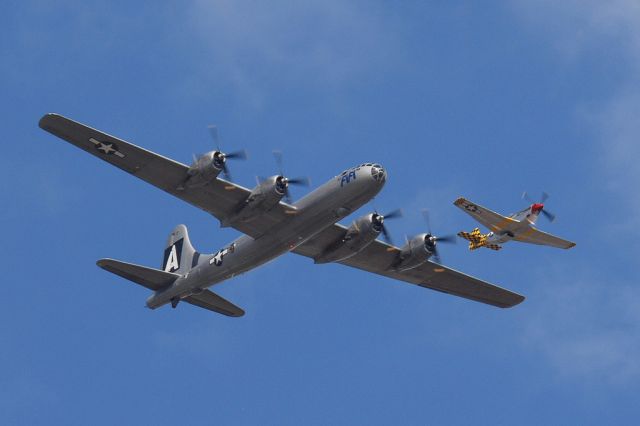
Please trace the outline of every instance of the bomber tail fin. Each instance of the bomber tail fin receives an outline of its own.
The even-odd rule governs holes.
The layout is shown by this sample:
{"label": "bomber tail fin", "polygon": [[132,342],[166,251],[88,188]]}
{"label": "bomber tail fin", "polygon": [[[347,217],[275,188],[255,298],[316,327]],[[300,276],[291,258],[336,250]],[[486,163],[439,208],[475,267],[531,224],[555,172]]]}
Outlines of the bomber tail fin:
{"label": "bomber tail fin", "polygon": [[168,238],[162,264],[162,269],[157,269],[111,259],[100,259],[97,263],[98,266],[110,272],[141,285],[154,291],[159,291],[169,286],[179,277],[197,265],[200,255],[193,247],[190,241],[186,226],[182,225],[178,225],[171,233]]}
{"label": "bomber tail fin", "polygon": [[[168,288],[179,278],[198,264],[200,255],[191,244],[186,226],[178,225],[169,235],[162,263],[162,269],[156,269],[111,259],[101,259],[96,262],[98,266],[108,271],[147,288],[155,292],[161,291]],[[244,310],[209,290],[200,290],[200,292],[187,296],[183,300],[189,304],[228,316],[237,317],[244,315]],[[174,308],[180,299],[172,300],[171,303]],[[150,306],[148,301],[146,305],[154,309],[158,306]]]}
{"label": "bomber tail fin", "polygon": [[173,273],[182,274],[187,272],[198,264],[200,254],[195,250],[190,241],[186,226],[181,224],[177,226],[171,233],[168,238],[162,264],[162,271]]}

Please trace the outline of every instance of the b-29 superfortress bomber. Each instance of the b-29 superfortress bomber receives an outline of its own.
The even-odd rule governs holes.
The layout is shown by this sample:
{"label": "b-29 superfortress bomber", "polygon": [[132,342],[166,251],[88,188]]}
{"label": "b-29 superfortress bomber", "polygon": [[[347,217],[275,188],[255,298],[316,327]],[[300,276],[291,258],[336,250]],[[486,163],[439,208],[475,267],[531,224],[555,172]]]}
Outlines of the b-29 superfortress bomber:
{"label": "b-29 superfortress bomber", "polygon": [[383,187],[387,178],[386,170],[378,163],[364,163],[342,172],[294,203],[288,197],[289,185],[300,182],[280,174],[260,180],[252,190],[229,181],[226,160],[241,154],[226,154],[218,149],[200,156],[189,166],[162,156],[57,114],[45,114],[38,123],[42,129],[204,211],[218,219],[222,226],[234,228],[244,234],[212,254],[201,254],[192,247],[185,225],[179,225],[169,234],[161,270],[111,259],[101,259],[96,263],[102,268],[147,288],[153,292],[145,304],[152,309],[168,304],[175,308],[180,301],[229,316],[243,316],[242,309],[208,289],[214,285],[251,270],[281,255],[290,252],[310,258],[316,263],[334,262],[434,290],[503,308],[511,307],[523,301],[523,296],[454,270],[430,260],[437,253],[436,244],[439,238],[429,233],[422,233],[411,238],[401,248],[376,238],[385,233],[384,216],[374,211],[355,219],[349,227],[337,223],[371,200]]}

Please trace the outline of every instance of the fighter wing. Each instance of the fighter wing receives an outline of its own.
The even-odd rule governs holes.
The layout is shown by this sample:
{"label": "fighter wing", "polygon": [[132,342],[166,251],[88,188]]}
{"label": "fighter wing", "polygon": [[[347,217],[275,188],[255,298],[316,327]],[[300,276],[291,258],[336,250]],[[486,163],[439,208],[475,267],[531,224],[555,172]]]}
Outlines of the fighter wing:
{"label": "fighter wing", "polygon": [[[503,308],[511,307],[523,301],[524,297],[518,294],[491,284],[441,265],[429,261],[413,269],[402,272],[393,270],[391,266],[399,252],[398,248],[386,244],[376,239],[360,253],[339,263],[345,265],[435,290]],[[346,230],[342,225],[337,224],[326,229],[312,239],[295,249],[294,253],[313,258],[321,254],[325,248],[342,236]]]}
{"label": "fighter wing", "polygon": [[[188,166],[157,154],[64,117],[57,114],[45,114],[39,122],[41,128],[59,137],[109,163],[211,214],[221,221],[233,214],[238,205],[244,201],[250,193],[248,189],[222,179],[213,179],[206,186],[195,188],[181,188],[186,178]],[[237,229],[255,238],[259,236],[288,217],[285,211],[296,209],[282,203],[254,220],[232,225]]]}
{"label": "fighter wing", "polygon": [[460,197],[453,203],[458,207],[488,228],[497,233],[515,230],[520,224],[520,222],[510,218],[503,216],[484,207],[478,205],[462,197]]}
{"label": "fighter wing", "polygon": [[558,237],[539,230],[532,226],[520,233],[516,233],[514,240],[533,244],[544,245],[565,249],[573,248],[576,244],[573,242],[562,239]]}

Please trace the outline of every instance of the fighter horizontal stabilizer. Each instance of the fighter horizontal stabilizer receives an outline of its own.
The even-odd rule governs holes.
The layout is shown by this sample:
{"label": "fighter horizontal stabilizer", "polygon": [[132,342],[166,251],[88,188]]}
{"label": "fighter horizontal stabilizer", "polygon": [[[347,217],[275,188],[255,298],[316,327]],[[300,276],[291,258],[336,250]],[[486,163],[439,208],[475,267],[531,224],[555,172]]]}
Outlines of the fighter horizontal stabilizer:
{"label": "fighter horizontal stabilizer", "polygon": [[182,300],[190,304],[225,315],[235,317],[239,317],[245,314],[244,310],[214,293],[208,290],[205,290],[200,293],[192,295]]}
{"label": "fighter horizontal stabilizer", "polygon": [[108,271],[145,287],[153,291],[157,291],[165,288],[172,284],[180,275],[156,269],[134,264],[124,262],[112,259],[101,259],[96,262],[98,266]]}
{"label": "fighter horizontal stabilizer", "polygon": [[501,249],[503,247],[497,244],[492,244],[487,242],[488,234],[482,234],[479,229],[480,228],[475,228],[472,232],[468,232],[462,231],[457,234],[460,237],[469,241],[469,249],[474,250],[483,247],[485,247],[496,251]]}

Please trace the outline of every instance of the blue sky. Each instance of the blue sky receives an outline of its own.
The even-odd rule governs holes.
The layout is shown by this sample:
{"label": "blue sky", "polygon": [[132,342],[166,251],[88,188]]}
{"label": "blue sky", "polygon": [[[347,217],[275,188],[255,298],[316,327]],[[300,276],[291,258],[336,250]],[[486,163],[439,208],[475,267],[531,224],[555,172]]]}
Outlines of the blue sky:
{"label": "blue sky", "polygon": [[[640,6],[630,0],[598,1],[408,2],[331,2],[186,1],[131,4],[127,2],[9,2],[0,19],[0,109],[3,119],[1,181],[5,304],[0,311],[0,416],[6,424],[392,424],[632,424],[637,421],[640,372],[640,295],[636,275],[640,197],[636,194],[640,97]],[[144,308],[147,291],[98,269],[94,261],[105,256],[158,267],[167,233],[178,223],[185,223],[198,250],[211,252],[239,235],[201,212],[41,131],[36,122],[45,112],[57,112],[183,162],[212,147],[206,125],[218,124],[224,149],[247,148],[250,160],[231,164],[235,180],[246,186],[275,171],[271,150],[284,150],[286,170],[292,175],[309,174],[315,187],[349,166],[370,161],[382,162],[390,176],[382,193],[359,213],[403,207],[406,217],[388,225],[397,240],[425,230],[418,210],[429,207],[435,231],[444,234],[474,227],[474,222],[451,204],[462,195],[505,214],[525,206],[519,194],[549,192],[548,208],[559,217],[552,225],[541,220],[541,228],[579,243],[570,251],[511,243],[498,253],[487,250],[470,253],[462,242],[441,249],[445,264],[522,293],[528,300],[511,310],[500,310],[335,265],[316,266],[291,254],[215,288],[248,312],[244,318],[231,319],[187,306],[151,311]]]}

